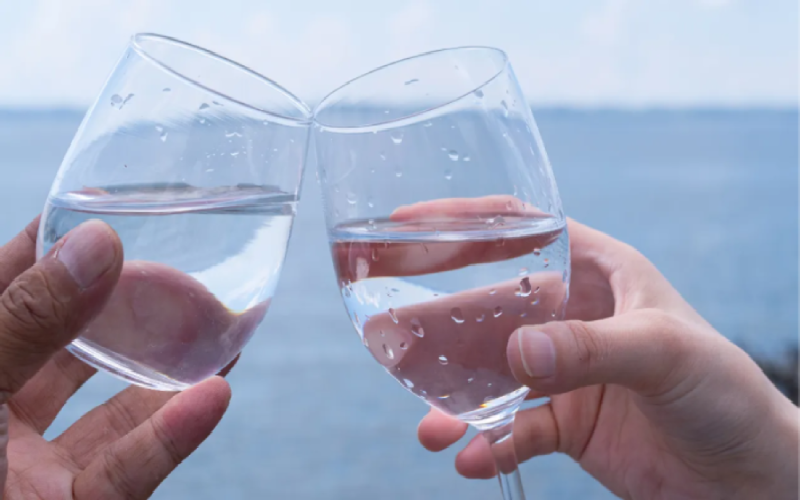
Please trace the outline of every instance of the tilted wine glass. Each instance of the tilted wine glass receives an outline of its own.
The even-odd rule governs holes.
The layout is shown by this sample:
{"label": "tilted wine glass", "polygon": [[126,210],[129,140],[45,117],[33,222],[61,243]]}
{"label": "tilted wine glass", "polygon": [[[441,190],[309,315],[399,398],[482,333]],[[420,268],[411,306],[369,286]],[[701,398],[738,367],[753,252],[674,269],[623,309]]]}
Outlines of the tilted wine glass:
{"label": "tilted wine glass", "polygon": [[371,353],[403,386],[433,406],[480,429],[492,445],[504,499],[524,499],[511,434],[514,415],[529,391],[513,378],[506,357],[507,341],[516,327],[562,319],[568,295],[570,261],[566,221],[551,168],[531,113],[504,52],[491,48],[467,47],[430,52],[386,65],[353,80],[326,96],[315,111],[314,139],[333,260],[345,305],[353,324]]}
{"label": "tilted wine glass", "polygon": [[307,106],[275,83],[238,64],[199,47],[164,36],[136,34],[79,129],[51,187],[40,225],[37,252],[40,257],[72,228],[89,219],[102,219],[119,234],[126,258],[119,282],[104,309],[68,348],[80,359],[136,384],[162,390],[180,390],[213,375],[233,360],[249,339],[266,312],[277,283],[293,221],[310,130],[311,113]]}

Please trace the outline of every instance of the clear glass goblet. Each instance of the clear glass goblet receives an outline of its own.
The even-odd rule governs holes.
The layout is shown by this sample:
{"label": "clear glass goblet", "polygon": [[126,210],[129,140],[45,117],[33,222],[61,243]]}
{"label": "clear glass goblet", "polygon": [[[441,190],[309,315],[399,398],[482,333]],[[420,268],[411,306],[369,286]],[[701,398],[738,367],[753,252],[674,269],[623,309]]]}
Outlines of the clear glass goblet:
{"label": "clear glass goblet", "polygon": [[492,446],[504,499],[524,499],[511,435],[514,416],[529,391],[512,376],[506,357],[508,339],[516,328],[563,318],[569,290],[570,260],[566,222],[552,171],[530,109],[526,103],[505,53],[493,48],[467,47],[430,52],[386,65],[353,80],[328,95],[315,110],[314,140],[333,260],[346,310],[369,352],[404,387],[434,407],[480,429]]}
{"label": "clear glass goblet", "polygon": [[84,361],[134,384],[161,390],[181,390],[218,372],[237,356],[265,315],[278,280],[292,226],[310,133],[311,113],[305,104],[274,82],[230,60],[190,44],[159,35],[136,34],[83,121],[61,165],[46,202],[39,230],[37,252],[40,257],[71,229],[88,220],[97,218],[109,224],[121,238],[125,255],[121,278],[106,306],[67,349]]}

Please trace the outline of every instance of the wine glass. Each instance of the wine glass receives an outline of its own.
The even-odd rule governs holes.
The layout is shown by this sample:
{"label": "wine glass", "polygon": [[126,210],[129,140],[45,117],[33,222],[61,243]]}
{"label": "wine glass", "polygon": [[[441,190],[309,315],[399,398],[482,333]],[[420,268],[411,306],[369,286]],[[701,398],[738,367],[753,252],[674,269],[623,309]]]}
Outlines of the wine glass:
{"label": "wine glass", "polygon": [[84,119],[62,163],[49,194],[39,228],[37,254],[40,258],[71,229],[90,219],[100,219],[115,229],[123,244],[125,260],[120,280],[104,308],[67,349],[83,361],[134,384],[160,390],[181,390],[219,372],[235,358],[264,317],[277,283],[293,222],[312,119],[309,108],[276,83],[232,61],[194,45],[156,34],[140,34],[133,36],[123,56]]}
{"label": "wine glass", "polygon": [[566,222],[554,179],[538,130],[505,53],[495,48],[465,47],[430,52],[386,65],[348,82],[324,98],[315,111],[314,139],[333,261],[345,307],[365,346],[379,363],[407,389],[436,408],[478,428],[492,445],[504,499],[524,499],[511,436],[514,415],[529,392],[511,374],[506,355],[508,338],[518,326],[562,319],[568,296],[570,265]]}

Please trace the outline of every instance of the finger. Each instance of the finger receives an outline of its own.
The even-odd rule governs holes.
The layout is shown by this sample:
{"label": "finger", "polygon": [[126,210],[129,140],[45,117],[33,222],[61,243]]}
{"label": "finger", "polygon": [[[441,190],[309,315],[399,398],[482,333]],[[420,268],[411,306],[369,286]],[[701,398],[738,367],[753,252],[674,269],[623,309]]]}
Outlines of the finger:
{"label": "finger", "polygon": [[[335,242],[332,251],[339,274],[346,284],[363,278],[362,273],[367,263],[369,277],[390,276],[413,276],[457,269],[476,264],[507,260],[524,255],[545,247],[557,239],[563,232],[563,227],[558,227],[548,231],[509,238],[461,242],[447,241],[406,242],[380,241],[361,242],[343,241]],[[511,196],[489,196],[480,198],[441,199],[398,208],[389,218],[398,225],[392,229],[399,232],[408,231],[430,231],[443,230],[456,219],[463,221],[473,218],[478,222],[478,217],[485,220],[487,228],[498,228],[503,222],[498,216],[546,217],[546,215]]]}
{"label": "finger", "polygon": [[509,340],[507,354],[511,370],[519,381],[538,391],[548,394],[562,393],[597,384],[619,384],[643,395],[650,395],[663,391],[676,384],[689,373],[686,369],[694,363],[702,349],[703,334],[687,323],[659,310],[642,310],[611,318],[592,322],[571,321],[549,323],[532,327],[523,327],[516,331]]}
{"label": "finger", "polygon": [[422,420],[418,428],[418,438],[423,447],[430,451],[435,452],[442,451],[462,438],[466,432],[469,425],[436,409],[432,408],[429,412]]}
{"label": "finger", "polygon": [[142,499],[148,498],[169,473],[207,438],[223,416],[230,400],[230,388],[223,378],[213,377],[179,394],[149,419],[109,447],[92,461],[87,468],[76,477],[73,487],[74,497],[87,500]]}
{"label": "finger", "polygon": [[[513,431],[514,443],[518,461],[521,463],[535,456],[547,455],[559,451],[560,440],[556,421],[551,405],[547,404],[537,407],[521,411],[516,414]],[[474,479],[488,479],[494,477],[496,473],[495,463],[489,444],[482,435],[476,435],[456,457],[456,469],[463,476]]]}
{"label": "finger", "polygon": [[494,217],[498,215],[529,215],[551,216],[511,195],[491,195],[477,198],[453,198],[432,200],[399,207],[390,216],[391,221],[416,221],[437,219],[444,220],[449,218],[484,217]]}
{"label": "finger", "polygon": [[97,370],[91,366],[82,362],[65,349],[62,349],[10,399],[9,404],[15,416],[41,435],[48,428],[66,402]]}
{"label": "finger", "polygon": [[84,468],[107,447],[139,426],[165,405],[177,393],[150,390],[134,386],[130,386],[104,403],[87,413],[54,440],[54,443],[64,450],[78,467]]}
{"label": "finger", "polygon": [[0,390],[7,397],[15,392],[43,366],[52,355],[69,343],[102,307],[118,279],[122,263],[122,246],[115,233],[105,224],[94,220],[80,226],[69,233],[41,260],[14,280],[0,297]]}
{"label": "finger", "polygon": [[8,243],[0,248],[0,262],[2,265],[0,268],[0,293],[2,293],[17,276],[34,264],[36,255],[36,240],[40,217],[37,216],[27,227]]}

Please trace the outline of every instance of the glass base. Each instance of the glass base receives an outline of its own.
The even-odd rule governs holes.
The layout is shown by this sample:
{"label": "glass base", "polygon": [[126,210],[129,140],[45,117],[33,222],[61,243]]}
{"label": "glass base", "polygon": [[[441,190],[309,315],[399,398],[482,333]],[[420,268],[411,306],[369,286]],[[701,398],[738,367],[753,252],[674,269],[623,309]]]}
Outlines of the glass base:
{"label": "glass base", "polygon": [[522,387],[514,391],[492,401],[491,406],[458,415],[458,419],[473,426],[479,430],[493,428],[510,418],[513,419],[513,416],[520,406],[529,392],[528,387]]}
{"label": "glass base", "polygon": [[85,339],[78,338],[66,347],[70,352],[83,362],[100,370],[108,373],[126,382],[145,388],[162,391],[181,391],[190,387],[192,385],[174,379],[139,363],[101,347]]}

